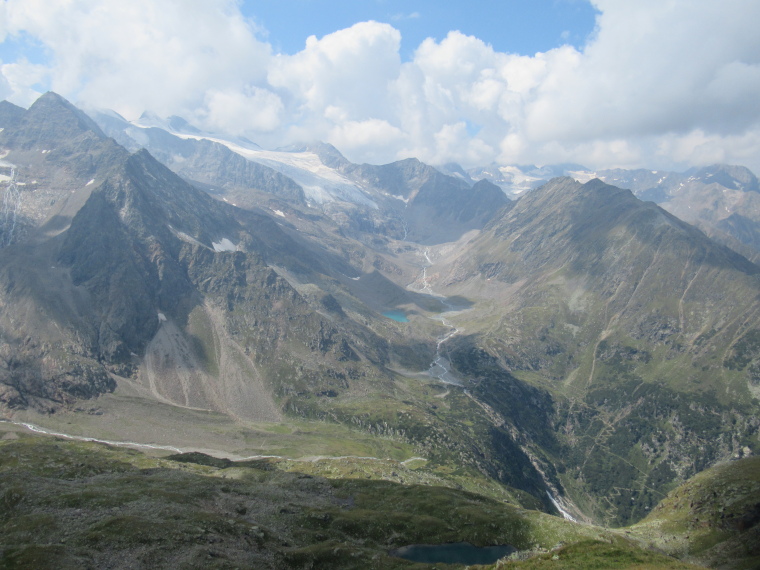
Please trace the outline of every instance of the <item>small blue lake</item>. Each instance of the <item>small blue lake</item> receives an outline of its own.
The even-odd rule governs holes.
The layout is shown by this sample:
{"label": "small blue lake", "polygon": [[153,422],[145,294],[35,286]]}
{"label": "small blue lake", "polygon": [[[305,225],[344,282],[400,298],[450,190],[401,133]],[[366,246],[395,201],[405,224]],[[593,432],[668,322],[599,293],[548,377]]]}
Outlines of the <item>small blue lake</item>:
{"label": "small blue lake", "polygon": [[406,315],[403,311],[393,310],[395,311],[387,311],[382,313],[382,315],[395,321],[405,323],[409,321]]}

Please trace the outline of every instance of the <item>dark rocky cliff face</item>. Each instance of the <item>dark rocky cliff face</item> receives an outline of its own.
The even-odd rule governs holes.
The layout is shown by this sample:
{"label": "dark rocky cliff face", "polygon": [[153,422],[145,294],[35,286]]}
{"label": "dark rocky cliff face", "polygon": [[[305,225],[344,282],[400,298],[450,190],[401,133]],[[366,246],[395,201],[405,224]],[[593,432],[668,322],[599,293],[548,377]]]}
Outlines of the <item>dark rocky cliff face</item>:
{"label": "dark rocky cliff face", "polygon": [[[484,180],[470,187],[464,180],[443,174],[438,170],[415,159],[407,159],[384,165],[356,165],[349,162],[328,145],[322,145],[316,150],[323,161],[374,192],[373,196],[387,209],[386,217],[398,220],[398,227],[394,229],[394,237],[401,238],[420,243],[432,244],[455,240],[468,231],[481,228],[503,208],[511,207],[511,202],[500,188]],[[375,227],[388,227],[376,223]]]}
{"label": "dark rocky cliff face", "polygon": [[[9,160],[23,161],[27,177],[42,172],[45,182],[64,181],[60,202],[79,192],[79,204],[70,204],[54,232],[43,231],[57,215],[40,209],[37,226],[30,222],[28,239],[1,250],[4,309],[0,351],[4,357],[1,380],[4,385],[3,401],[6,406],[57,405],[113,389],[114,383],[108,373],[135,377],[148,346],[165,320],[185,324],[194,308],[208,303],[221,309],[224,329],[256,360],[277,371],[263,374],[282,395],[291,391],[302,377],[308,385],[294,391],[347,388],[350,375],[381,374],[385,344],[342,315],[345,325],[336,325],[318,315],[293,287],[267,266],[267,258],[306,278],[332,271],[307,246],[293,239],[267,216],[236,210],[188,184],[142,149],[131,155],[102,134],[87,117],[57,96],[49,93],[24,114],[16,132],[4,131],[1,143],[10,150]],[[41,202],[48,188],[29,189],[27,203]],[[358,373],[357,347],[370,362]],[[340,261],[328,261],[347,271]],[[365,340],[352,337],[358,331]]]}

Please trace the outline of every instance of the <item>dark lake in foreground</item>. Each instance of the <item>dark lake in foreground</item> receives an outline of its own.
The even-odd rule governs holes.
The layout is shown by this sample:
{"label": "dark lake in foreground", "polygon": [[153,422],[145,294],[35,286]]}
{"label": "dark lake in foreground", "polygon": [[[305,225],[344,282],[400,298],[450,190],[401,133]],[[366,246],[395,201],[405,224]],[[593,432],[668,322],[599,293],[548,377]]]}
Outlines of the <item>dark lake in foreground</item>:
{"label": "dark lake in foreground", "polygon": [[432,563],[487,564],[491,564],[517,550],[513,546],[505,545],[482,547],[477,547],[467,542],[436,545],[412,545],[393,550],[388,554],[415,562]]}

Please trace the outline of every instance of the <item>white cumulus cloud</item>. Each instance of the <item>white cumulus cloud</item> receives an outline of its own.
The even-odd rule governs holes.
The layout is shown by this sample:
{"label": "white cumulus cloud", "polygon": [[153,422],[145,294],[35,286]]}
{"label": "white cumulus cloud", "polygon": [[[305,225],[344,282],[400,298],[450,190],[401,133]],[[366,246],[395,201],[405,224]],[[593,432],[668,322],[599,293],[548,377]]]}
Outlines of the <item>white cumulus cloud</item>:
{"label": "white cumulus cloud", "polygon": [[111,107],[132,116],[148,109],[160,114],[186,113],[197,108],[204,100],[209,89],[218,90],[240,89],[265,78],[270,46],[257,40],[251,27],[240,14],[236,2],[229,0],[131,0],[127,2],[104,2],[100,0],[6,0],[7,30],[10,34],[24,32],[39,40],[52,55],[46,74],[50,88],[83,104]]}
{"label": "white cumulus cloud", "polygon": [[278,95],[268,90],[256,87],[252,87],[242,90],[217,91],[215,90],[207,92],[205,103],[206,114],[201,121],[212,130],[216,129],[237,136],[253,132],[271,132],[280,126],[283,109],[283,104]]}
{"label": "white cumulus cloud", "polygon": [[478,38],[453,30],[442,40],[427,39],[418,46],[410,61],[401,62],[401,33],[388,23],[362,22],[319,38],[306,38],[304,49],[292,55],[277,54],[240,10],[237,0],[133,0],[126,3],[95,0],[6,0],[0,4],[0,40],[12,41],[22,34],[40,44],[49,56],[47,62],[7,61],[1,65],[0,90],[16,102],[28,105],[43,84],[80,104],[111,108],[134,118],[147,109],[161,115],[179,114],[206,128],[244,135],[268,147],[302,141],[325,140],[334,144],[353,161],[384,162],[412,155],[433,163],[457,161],[463,164],[579,162],[593,168],[616,166],[682,167],[716,161],[743,163],[760,172],[760,36],[755,29],[760,19],[760,3],[753,0],[589,0],[599,11],[596,30],[580,50],[568,45],[533,55],[500,53]]}
{"label": "white cumulus cloud", "polygon": [[390,82],[398,73],[401,65],[399,50],[401,37],[399,32],[389,25],[375,22],[363,22],[318,39],[314,36],[307,38],[305,49],[294,55],[278,55],[272,60],[267,78],[272,86],[288,93],[290,110],[295,119],[313,124],[318,130],[316,134],[324,135],[332,127],[331,118],[339,118],[344,121],[353,121],[380,118],[388,113],[385,97]]}

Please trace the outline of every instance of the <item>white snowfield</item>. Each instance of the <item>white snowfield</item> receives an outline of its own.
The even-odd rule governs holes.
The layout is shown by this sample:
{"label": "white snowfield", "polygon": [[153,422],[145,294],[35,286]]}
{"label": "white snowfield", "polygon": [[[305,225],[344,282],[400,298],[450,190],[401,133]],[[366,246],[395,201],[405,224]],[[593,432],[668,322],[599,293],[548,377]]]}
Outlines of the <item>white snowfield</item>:
{"label": "white snowfield", "polygon": [[323,164],[316,153],[308,151],[302,152],[293,152],[254,150],[249,150],[230,144],[225,144],[233,151],[248,159],[269,167],[291,178],[303,188],[308,201],[319,204],[337,200],[360,204],[377,209],[377,204],[367,196],[361,188],[344,176]]}
{"label": "white snowfield", "polygon": [[502,167],[498,168],[505,180],[510,180],[513,187],[512,191],[514,195],[519,195],[531,189],[534,183],[540,180],[538,177],[533,176],[523,173],[520,169],[515,166],[504,166]]}
{"label": "white snowfield", "polygon": [[578,182],[584,184],[595,178],[599,177],[596,172],[588,171],[570,171],[569,175]]}
{"label": "white snowfield", "polygon": [[364,205],[376,209],[377,205],[360,186],[333,169],[323,164],[315,152],[307,151],[281,151],[263,150],[258,145],[241,143],[210,135],[182,133],[169,129],[167,125],[157,125],[144,121],[140,123],[132,123],[136,129],[130,129],[127,134],[140,144],[143,137],[132,131],[157,126],[182,139],[207,140],[221,144],[237,154],[247,159],[269,167],[289,177],[302,187],[308,202],[318,204],[336,201],[344,201]]}

